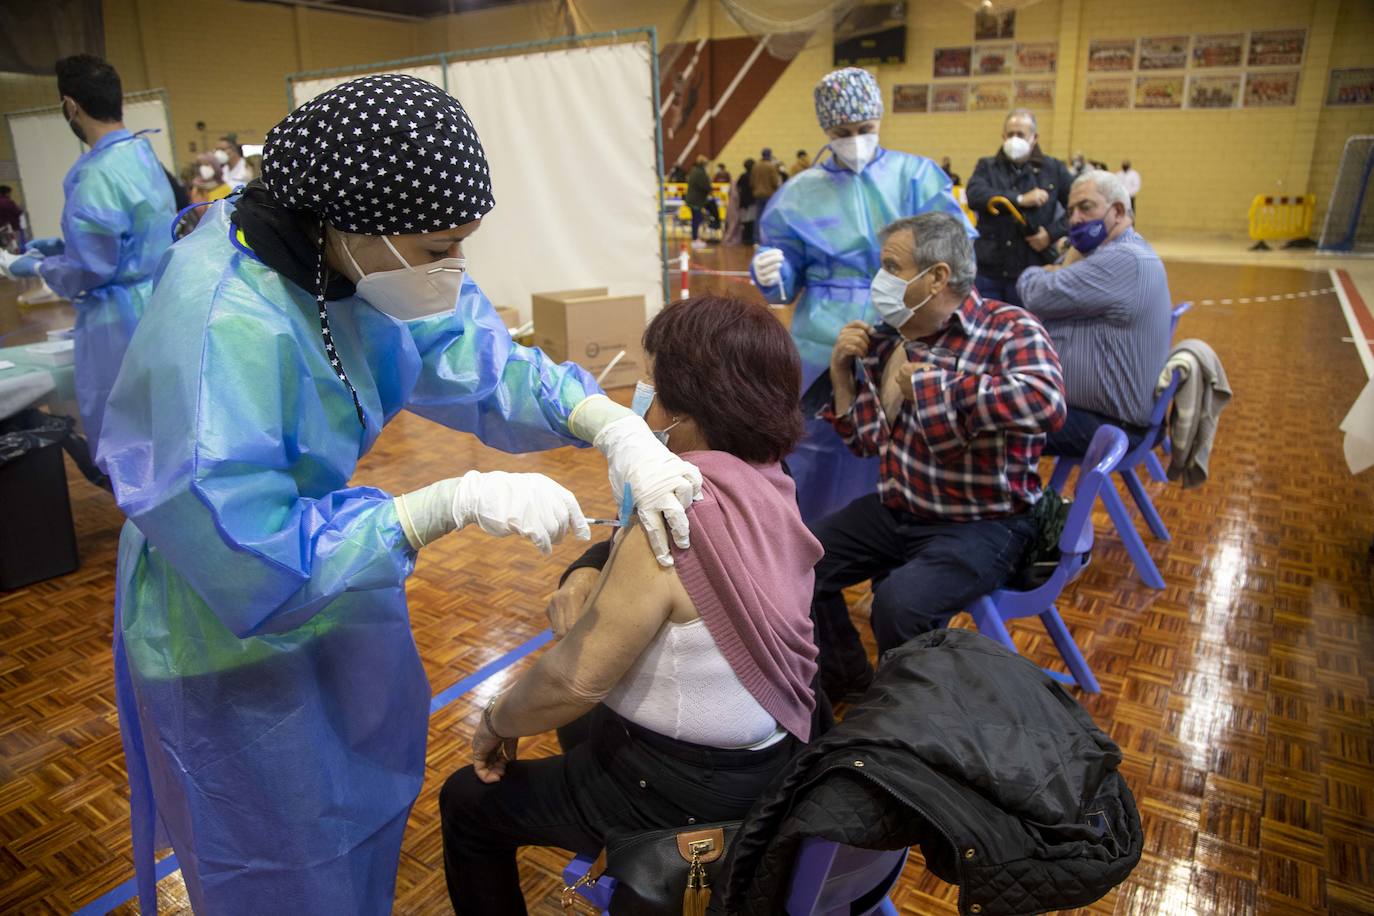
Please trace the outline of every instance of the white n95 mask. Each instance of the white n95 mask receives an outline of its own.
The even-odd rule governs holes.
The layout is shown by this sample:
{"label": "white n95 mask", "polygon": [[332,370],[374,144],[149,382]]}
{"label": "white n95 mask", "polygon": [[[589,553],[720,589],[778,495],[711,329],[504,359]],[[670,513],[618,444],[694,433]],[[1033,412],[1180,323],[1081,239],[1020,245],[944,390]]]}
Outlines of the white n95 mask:
{"label": "white n95 mask", "polygon": [[1027,140],[1018,136],[1010,136],[1003,143],[1003,153],[1014,162],[1021,162],[1031,154],[1031,145]]}
{"label": "white n95 mask", "polygon": [[830,148],[837,159],[846,167],[857,174],[861,172],[875,156],[879,138],[877,132],[833,139],[830,143]]}
{"label": "white n95 mask", "polygon": [[446,258],[421,266],[411,266],[396,249],[387,236],[380,239],[403,266],[398,269],[363,274],[347,245],[346,238],[341,241],[341,247],[360,278],[356,284],[357,295],[387,315],[402,321],[418,320],[454,310],[462,285],[466,262],[464,258]]}
{"label": "white n95 mask", "polygon": [[870,288],[872,303],[884,322],[895,329],[899,329],[914,317],[915,312],[926,305],[933,297],[933,293],[913,308],[907,307],[904,302],[905,290],[919,278],[931,270],[935,264],[919,272],[912,280],[906,281],[884,269],[880,269],[872,281]]}
{"label": "white n95 mask", "polygon": [[216,177],[217,173],[215,169],[210,164],[201,164],[198,169],[198,173],[201,179],[207,181]]}
{"label": "white n95 mask", "polygon": [[229,156],[227,151],[222,149],[216,149],[213,153],[213,157],[220,165],[227,164],[229,160]]}

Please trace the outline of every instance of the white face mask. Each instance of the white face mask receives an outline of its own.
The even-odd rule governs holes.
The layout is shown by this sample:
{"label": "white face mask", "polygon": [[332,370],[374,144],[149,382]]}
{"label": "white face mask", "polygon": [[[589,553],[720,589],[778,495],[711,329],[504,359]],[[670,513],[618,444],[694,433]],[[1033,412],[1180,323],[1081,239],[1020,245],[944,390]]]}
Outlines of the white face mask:
{"label": "white face mask", "polygon": [[846,167],[857,174],[861,172],[874,157],[877,150],[879,135],[875,132],[833,139],[830,143],[830,148],[838,160]]}
{"label": "white face mask", "polygon": [[216,170],[210,164],[203,164],[199,166],[198,171],[199,176],[204,180],[212,180],[217,174]]}
{"label": "white face mask", "polygon": [[397,269],[364,274],[348,249],[346,240],[341,240],[341,245],[353,268],[361,277],[356,283],[356,294],[387,315],[402,321],[422,319],[454,310],[462,284],[466,263],[464,258],[446,258],[418,267],[412,267],[396,249],[387,236],[381,236],[383,242],[403,267]]}
{"label": "white face mask", "polygon": [[228,163],[229,159],[228,152],[222,149],[216,149],[213,154],[214,157],[217,162],[222,165]]}
{"label": "white face mask", "polygon": [[884,269],[880,269],[872,281],[870,289],[872,302],[884,322],[895,329],[899,329],[914,317],[916,311],[922,308],[933,298],[934,294],[928,296],[913,308],[906,307],[904,300],[906,291],[909,286],[936,266],[932,265],[920,272],[910,280],[906,281]]}
{"label": "white face mask", "polygon": [[1015,162],[1021,162],[1029,156],[1031,151],[1031,145],[1027,140],[1018,136],[1012,136],[1005,139],[1002,149],[1006,156]]}

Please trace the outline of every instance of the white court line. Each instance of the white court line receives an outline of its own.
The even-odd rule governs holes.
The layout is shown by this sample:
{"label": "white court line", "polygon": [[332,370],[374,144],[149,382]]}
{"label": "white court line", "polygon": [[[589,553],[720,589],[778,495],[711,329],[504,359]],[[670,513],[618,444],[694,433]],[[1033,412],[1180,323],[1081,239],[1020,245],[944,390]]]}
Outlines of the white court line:
{"label": "white court line", "polygon": [[1348,325],[1351,331],[1352,339],[1366,372],[1367,376],[1374,376],[1374,355],[1368,342],[1360,343],[1362,336],[1361,329],[1344,289],[1334,268],[1329,268],[1328,272]]}

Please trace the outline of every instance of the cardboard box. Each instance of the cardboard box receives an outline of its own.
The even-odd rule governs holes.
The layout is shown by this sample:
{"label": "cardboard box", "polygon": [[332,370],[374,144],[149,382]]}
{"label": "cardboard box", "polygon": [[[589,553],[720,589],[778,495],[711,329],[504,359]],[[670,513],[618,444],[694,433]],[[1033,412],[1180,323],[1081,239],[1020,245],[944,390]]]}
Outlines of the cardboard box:
{"label": "cardboard box", "polygon": [[645,327],[645,302],[642,296],[609,296],[606,288],[597,288],[535,294],[533,300],[534,340],[536,346],[557,361],[572,360],[597,377],[623,348],[625,354],[602,382],[604,388],[631,386],[644,375],[643,355],[641,342]]}
{"label": "cardboard box", "polygon": [[512,307],[506,306],[495,306],[495,310],[508,329],[513,330],[521,324],[518,310]]}

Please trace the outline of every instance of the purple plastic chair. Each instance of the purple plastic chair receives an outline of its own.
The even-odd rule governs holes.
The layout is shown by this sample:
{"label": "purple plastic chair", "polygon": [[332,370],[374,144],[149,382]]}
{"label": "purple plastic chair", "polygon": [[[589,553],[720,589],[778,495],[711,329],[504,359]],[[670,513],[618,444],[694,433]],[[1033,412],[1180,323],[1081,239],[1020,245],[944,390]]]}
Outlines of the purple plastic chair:
{"label": "purple plastic chair", "polygon": [[[1167,387],[1157,395],[1147,431],[1139,444],[1122,458],[1115,471],[1122,479],[1153,534],[1161,540],[1170,541],[1171,537],[1136,472],[1136,468],[1154,458],[1153,449],[1163,434],[1168,410],[1182,378],[1181,372],[1175,369]],[[1165,583],[1136,528],[1130,513],[1114,486],[1109,484],[1100,488],[1099,495],[1143,581],[1152,588],[1164,589]],[[1061,493],[1072,469],[1080,463],[1080,459],[1061,455],[1057,460],[1049,484]]]}
{"label": "purple plastic chair", "polygon": [[1073,502],[1059,540],[1060,562],[1046,582],[1028,592],[1002,588],[979,599],[968,609],[980,632],[1017,652],[1004,621],[1027,616],[1038,615],[1070,671],[1070,675],[1052,671],[1045,672],[1063,683],[1078,686],[1089,693],[1100,693],[1100,686],[1054,605],[1066,585],[1078,576],[1088,564],[1093,541],[1092,508],[1098,495],[1115,494],[1110,475],[1123,459],[1128,443],[1124,432],[1115,426],[1104,425],[1095,433],[1084,460],[1085,471],[1079,475],[1073,495]]}
{"label": "purple plastic chair", "polygon": [[[896,916],[897,912],[887,895],[898,880],[908,855],[907,849],[883,851],[860,849],[813,837],[804,840],[798,855],[784,912],[790,916],[861,916],[868,914]],[[579,895],[608,915],[616,881],[604,875],[595,885],[578,887]],[[578,855],[564,870],[563,877],[566,885],[573,885],[593,865],[590,859]]]}

